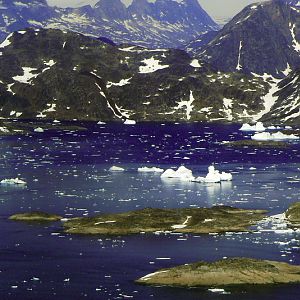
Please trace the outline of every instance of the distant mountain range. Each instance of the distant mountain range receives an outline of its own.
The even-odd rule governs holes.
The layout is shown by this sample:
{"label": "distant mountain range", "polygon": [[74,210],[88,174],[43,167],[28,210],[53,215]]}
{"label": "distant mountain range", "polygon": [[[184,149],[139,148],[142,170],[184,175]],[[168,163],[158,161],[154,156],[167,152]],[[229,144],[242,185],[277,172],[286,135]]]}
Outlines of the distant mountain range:
{"label": "distant mountain range", "polygon": [[[288,94],[290,99],[287,107],[295,96],[294,89],[298,89],[299,75],[293,75],[281,82],[269,76],[247,75],[239,73],[226,73],[215,71],[206,63],[192,58],[182,50],[156,50],[132,46],[116,46],[77,33],[46,29],[29,29],[11,34],[1,45],[0,66],[0,118],[30,118],[76,120],[108,121],[130,119],[141,121],[228,121],[271,120],[281,121],[285,119],[290,123],[300,122],[293,109],[282,117],[272,112],[272,104],[282,106]],[[274,92],[280,93],[279,97],[271,97]]]}
{"label": "distant mountain range", "polygon": [[0,3],[0,40],[5,38],[9,33],[15,31],[30,27],[54,28],[73,31],[96,37],[102,36],[110,39],[116,43],[127,43],[154,48],[176,48],[186,44],[198,36],[209,31],[219,29],[219,27],[200,6],[197,0],[158,0],[154,3],[151,3],[146,0],[133,0],[132,4],[127,8],[120,0],[101,0],[93,7],[88,5],[78,8],[56,8],[48,6],[47,0],[20,0],[16,1],[8,0],[2,0]]}

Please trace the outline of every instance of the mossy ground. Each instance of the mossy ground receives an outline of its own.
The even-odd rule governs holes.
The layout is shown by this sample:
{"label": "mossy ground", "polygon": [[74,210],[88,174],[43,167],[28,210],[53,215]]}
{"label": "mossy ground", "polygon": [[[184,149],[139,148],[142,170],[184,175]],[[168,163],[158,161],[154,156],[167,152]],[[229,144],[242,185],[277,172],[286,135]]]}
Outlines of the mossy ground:
{"label": "mossy ground", "polygon": [[62,219],[63,218],[59,216],[54,214],[51,214],[43,212],[35,211],[37,212],[21,213],[12,215],[9,219],[14,221],[33,222],[51,222],[58,221]]}
{"label": "mossy ground", "polygon": [[[148,208],[140,210],[116,214],[108,214],[91,217],[75,218],[64,223],[65,232],[79,234],[106,234],[110,235],[135,234],[142,232],[151,233],[158,231],[185,232],[188,233],[220,233],[229,231],[240,232],[249,230],[249,227],[265,217],[265,211],[257,210],[243,210],[230,207],[221,206],[212,208],[162,209],[158,209]],[[181,225],[185,223],[186,226],[181,228],[174,228],[173,225]]]}
{"label": "mossy ground", "polygon": [[263,148],[288,148],[289,146],[289,144],[285,142],[277,141],[265,141],[247,140],[240,140],[236,141],[233,141],[225,144],[225,146],[236,147],[244,147]]}
{"label": "mossy ground", "polygon": [[292,204],[286,212],[286,214],[285,212],[287,218],[291,223],[292,226],[296,227],[300,227],[300,202],[295,202],[297,203]]}
{"label": "mossy ground", "polygon": [[253,259],[249,258],[231,258],[211,263],[201,262],[186,265],[182,265],[174,268],[158,270],[157,272],[147,275],[137,280],[137,283],[145,285],[163,285],[185,287],[218,286],[219,287],[249,285],[264,285],[286,283],[293,283],[300,282],[300,266],[295,266],[280,262]]}

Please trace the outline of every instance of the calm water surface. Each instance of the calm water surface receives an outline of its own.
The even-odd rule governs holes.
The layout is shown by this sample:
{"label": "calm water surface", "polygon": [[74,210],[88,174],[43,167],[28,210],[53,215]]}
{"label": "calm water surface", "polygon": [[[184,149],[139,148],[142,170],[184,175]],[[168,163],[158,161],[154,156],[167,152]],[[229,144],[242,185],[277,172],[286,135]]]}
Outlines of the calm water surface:
{"label": "calm water surface", "polygon": [[[105,212],[120,212],[148,207],[170,208],[183,207],[210,207],[216,205],[230,205],[243,208],[257,208],[267,209],[270,215],[281,213],[292,203],[300,199],[300,145],[294,142],[289,149],[256,149],[250,148],[234,149],[223,145],[222,141],[237,140],[251,135],[237,131],[240,125],[217,125],[195,124],[191,125],[141,124],[130,126],[115,124],[106,125],[84,124],[89,130],[84,132],[50,131],[41,134],[37,133],[23,137],[0,137],[0,157],[1,179],[19,176],[28,182],[28,188],[0,187],[0,299],[187,299],[300,299],[300,285],[294,285],[235,290],[226,295],[215,294],[205,289],[175,289],[163,287],[146,287],[135,285],[134,280],[158,269],[201,260],[213,261],[225,257],[241,256],[277,260],[300,265],[300,233],[261,231],[254,233],[215,235],[194,235],[180,234],[140,235],[125,237],[87,237],[73,236],[62,233],[60,222],[45,226],[15,223],[6,219],[11,214],[33,210],[41,210],[62,215],[66,217],[87,216]],[[181,182],[176,180],[161,180],[159,175],[138,173],[137,168],[143,166],[154,166],[164,168],[185,166],[193,170],[194,175],[204,176],[208,166],[213,162],[220,171],[232,172],[234,178],[233,182],[218,184],[201,184]],[[113,165],[123,166],[125,173],[111,173],[107,170]]]}

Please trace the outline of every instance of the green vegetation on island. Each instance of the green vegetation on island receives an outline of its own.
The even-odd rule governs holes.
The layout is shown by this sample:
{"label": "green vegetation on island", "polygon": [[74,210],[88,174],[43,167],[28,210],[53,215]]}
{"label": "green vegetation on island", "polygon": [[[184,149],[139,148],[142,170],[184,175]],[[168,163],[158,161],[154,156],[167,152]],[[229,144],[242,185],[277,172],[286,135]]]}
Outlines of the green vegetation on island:
{"label": "green vegetation on island", "polygon": [[23,213],[15,214],[9,217],[9,219],[14,221],[33,222],[53,222],[58,221],[62,219],[62,217],[54,214],[51,214],[43,212],[35,211],[36,212]]}
{"label": "green vegetation on island", "polygon": [[264,148],[288,148],[290,145],[288,143],[280,141],[260,141],[248,139],[249,140],[241,140],[229,142],[224,144],[226,146],[235,147],[239,148],[240,147],[245,147]]}
{"label": "green vegetation on island", "polygon": [[265,217],[266,211],[258,210],[246,210],[223,206],[218,206],[210,208],[194,208],[172,209],[160,209],[148,208],[140,210],[114,214],[106,214],[90,217],[74,218],[64,223],[64,228],[65,232],[75,234],[96,234],[119,235],[137,234],[142,232],[149,233],[160,231],[179,232],[201,234],[213,233],[236,232],[248,231],[251,225],[254,225]]}
{"label": "green vegetation on island", "polygon": [[300,227],[300,202],[295,202],[297,203],[292,204],[286,212],[285,214],[288,221],[291,223],[292,227]]}
{"label": "green vegetation on island", "polygon": [[281,262],[243,258],[230,258],[211,263],[201,262],[178,266],[173,268],[160,270],[154,273],[145,276],[137,280],[136,283],[147,285],[160,285],[180,287],[193,287],[210,286],[220,287],[242,285],[255,285],[274,284],[295,283],[300,282],[300,266],[296,266]]}

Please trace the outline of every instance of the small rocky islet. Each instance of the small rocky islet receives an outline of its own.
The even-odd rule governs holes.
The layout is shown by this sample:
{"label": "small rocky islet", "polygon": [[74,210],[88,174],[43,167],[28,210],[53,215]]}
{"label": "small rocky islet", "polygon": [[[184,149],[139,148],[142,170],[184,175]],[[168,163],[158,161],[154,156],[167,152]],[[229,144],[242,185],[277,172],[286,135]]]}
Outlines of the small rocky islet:
{"label": "small rocky islet", "polygon": [[21,213],[15,214],[9,217],[9,219],[14,221],[31,222],[52,222],[59,221],[63,218],[61,216],[54,214],[44,213],[46,212],[34,211],[36,212]]}
{"label": "small rocky islet", "polygon": [[250,139],[248,140],[243,140],[231,141],[224,144],[224,145],[228,147],[241,148],[246,147],[261,148],[284,149],[290,147],[290,144],[286,142],[280,141],[259,141]]}
{"label": "small rocky islet", "polygon": [[295,202],[295,203],[291,205],[287,211],[285,213],[286,218],[289,223],[289,226],[292,227],[296,228],[300,227],[300,202]]}

